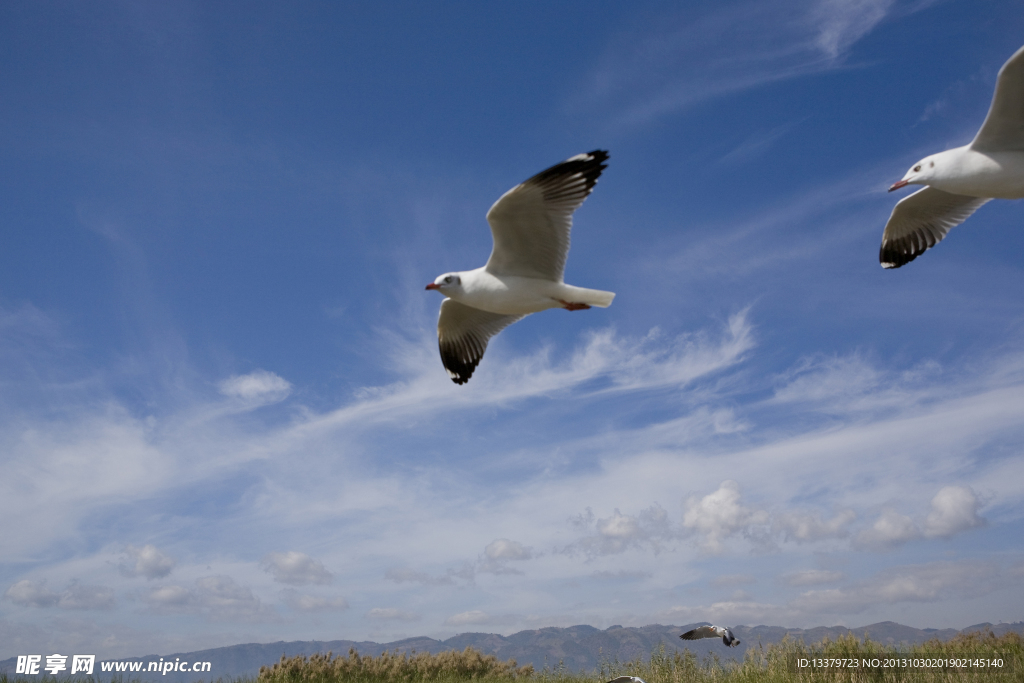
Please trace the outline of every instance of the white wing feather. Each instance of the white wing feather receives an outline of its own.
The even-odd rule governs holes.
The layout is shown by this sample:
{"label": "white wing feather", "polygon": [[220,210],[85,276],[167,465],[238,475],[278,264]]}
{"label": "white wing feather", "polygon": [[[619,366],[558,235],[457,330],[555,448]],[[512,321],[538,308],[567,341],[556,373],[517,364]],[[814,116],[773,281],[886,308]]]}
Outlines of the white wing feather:
{"label": "white wing feather", "polygon": [[595,151],[575,156],[536,175],[505,193],[486,213],[494,243],[493,250],[485,267],[491,274],[539,278],[561,283],[570,242],[572,215],[592,191],[608,157],[607,151]]}

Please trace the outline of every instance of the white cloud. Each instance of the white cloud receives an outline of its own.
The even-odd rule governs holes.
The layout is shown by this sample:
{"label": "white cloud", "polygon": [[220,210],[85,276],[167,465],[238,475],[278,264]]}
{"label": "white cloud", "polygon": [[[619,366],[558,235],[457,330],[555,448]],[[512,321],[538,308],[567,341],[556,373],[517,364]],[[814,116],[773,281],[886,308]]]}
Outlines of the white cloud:
{"label": "white cloud", "polygon": [[1001,586],[996,580],[1000,574],[998,566],[985,562],[966,561],[962,562],[938,562],[889,568],[881,571],[867,579],[843,588],[809,591],[803,594],[790,604],[797,610],[818,614],[859,613],[877,604],[894,604],[906,602],[930,602],[951,597],[982,595]]}
{"label": "white cloud", "polygon": [[859,545],[867,548],[886,549],[920,537],[920,529],[913,519],[888,508],[882,513],[871,527],[858,534],[857,541]]}
{"label": "white cloud", "polygon": [[768,512],[752,510],[743,506],[740,502],[739,486],[735,481],[727,480],[722,482],[718,490],[701,498],[691,496],[686,502],[682,524],[684,528],[694,531],[701,537],[702,546],[706,551],[716,554],[724,550],[723,541],[737,534],[750,536],[754,531],[753,527],[758,527],[768,523]]}
{"label": "white cloud", "polygon": [[631,548],[648,548],[656,554],[660,551],[664,542],[672,540],[679,536],[679,532],[673,529],[666,511],[657,503],[634,516],[624,515],[616,508],[610,517],[596,519],[590,507],[585,514],[578,515],[570,520],[573,526],[580,530],[588,530],[592,527],[596,533],[584,536],[560,551],[570,555],[581,553],[590,558],[599,556],[620,554]]}
{"label": "white cloud", "polygon": [[813,585],[829,583],[837,583],[844,580],[845,576],[842,572],[825,570],[804,570],[782,575],[780,578],[783,582],[792,586],[798,586]]}
{"label": "white cloud", "polygon": [[196,603],[194,592],[179,585],[167,585],[152,588],[144,598],[151,606],[159,611],[181,611],[189,608]]}
{"label": "white cloud", "polygon": [[507,539],[497,539],[486,546],[485,551],[486,557],[491,560],[527,560],[532,558],[532,553],[530,548],[524,547],[521,543]]}
{"label": "white cloud", "polygon": [[250,588],[239,585],[233,578],[222,574],[197,578],[192,589],[177,585],[158,586],[149,590],[143,599],[154,613],[191,613],[202,614],[212,621],[265,621],[276,617],[272,609],[265,607]]}
{"label": "white cloud", "polygon": [[451,626],[478,625],[484,625],[490,623],[490,616],[485,612],[477,610],[473,610],[453,615],[445,619],[444,624]]}
{"label": "white cloud", "polygon": [[349,603],[341,596],[328,597],[305,594],[290,589],[285,592],[285,601],[291,609],[304,612],[338,612],[349,609]]}
{"label": "white cloud", "polygon": [[856,519],[856,515],[853,510],[843,510],[838,512],[830,519],[825,519],[819,511],[795,511],[781,512],[773,515],[771,524],[774,531],[779,534],[786,540],[792,540],[798,542],[814,542],[834,538],[845,538],[848,534],[848,528]]}
{"label": "white cloud", "polygon": [[960,532],[984,525],[984,520],[978,514],[978,510],[981,504],[977,497],[969,486],[947,486],[940,490],[931,501],[931,509],[924,525],[924,534],[929,537],[949,537]]}
{"label": "white cloud", "polygon": [[791,379],[775,392],[774,400],[781,402],[789,402],[814,403],[816,408],[820,408],[823,402],[833,405],[841,401],[845,406],[850,399],[861,396],[877,388],[881,380],[881,375],[878,370],[857,355],[852,356],[805,359],[794,369],[787,374]]}
{"label": "white cloud", "polygon": [[57,606],[64,609],[87,610],[106,610],[113,609],[115,605],[114,591],[109,587],[93,585],[83,585],[73,581],[60,597]]}
{"label": "white cloud", "polygon": [[415,582],[427,585],[449,585],[454,583],[452,575],[434,576],[408,568],[394,568],[385,571],[385,578],[396,583],[411,582]]}
{"label": "white cloud", "polygon": [[221,393],[226,396],[263,404],[281,401],[289,395],[292,387],[291,383],[272,372],[264,370],[256,370],[246,375],[235,375],[221,381],[218,386]]}
{"label": "white cloud", "polygon": [[863,547],[878,549],[887,549],[920,538],[947,537],[984,525],[986,521],[977,514],[981,504],[977,497],[969,486],[945,486],[931,500],[930,511],[923,523],[919,523],[910,517],[889,509],[884,510],[872,527],[861,532],[857,537],[857,544]]}
{"label": "white cloud", "polygon": [[420,615],[395,608],[374,608],[367,612],[366,617],[373,620],[388,621],[416,621],[420,619]]}
{"label": "white cloud", "polygon": [[45,581],[33,581],[26,579],[13,584],[5,591],[4,597],[19,605],[37,607],[49,607],[57,604],[59,596],[46,588]]}
{"label": "white cloud", "polygon": [[3,596],[18,605],[44,608],[55,606],[62,609],[73,610],[107,610],[115,608],[116,602],[113,590],[109,587],[94,585],[83,585],[76,581],[70,582],[67,589],[59,595],[48,590],[45,581],[22,580],[9,587]]}
{"label": "white cloud", "polygon": [[303,553],[295,551],[289,551],[284,553],[272,552],[265,556],[260,563],[264,570],[273,575],[275,581],[297,586],[313,584],[328,584],[333,580],[333,576],[324,566],[321,562]]}
{"label": "white cloud", "polygon": [[690,107],[706,100],[776,82],[840,68],[851,47],[887,17],[894,0],[766,0],[758,2],[748,1],[716,3],[702,13],[691,9],[658,15],[646,28],[619,37],[590,76],[588,85],[566,107],[573,109],[600,103],[602,109],[618,113],[616,120],[626,123],[642,123],[659,116]]}
{"label": "white cloud", "polygon": [[869,32],[885,18],[895,0],[819,0],[810,12],[811,22],[817,33],[813,43],[827,56],[834,59]]}
{"label": "white cloud", "polygon": [[255,620],[268,617],[269,612],[249,588],[238,585],[231,577],[220,575],[197,578],[195,582],[195,600],[213,620]]}
{"label": "white cloud", "polygon": [[176,563],[174,559],[161,552],[153,545],[146,545],[140,548],[128,544],[124,553],[135,563],[124,563],[119,567],[122,575],[130,577],[142,576],[148,579],[165,578],[172,570]]}

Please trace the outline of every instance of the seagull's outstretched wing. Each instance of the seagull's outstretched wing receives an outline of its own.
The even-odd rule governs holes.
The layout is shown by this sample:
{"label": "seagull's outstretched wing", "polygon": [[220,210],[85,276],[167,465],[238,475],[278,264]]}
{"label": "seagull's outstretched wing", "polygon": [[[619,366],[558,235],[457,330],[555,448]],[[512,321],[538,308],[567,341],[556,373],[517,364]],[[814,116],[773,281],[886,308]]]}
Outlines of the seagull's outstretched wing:
{"label": "seagull's outstretched wing", "polygon": [[691,630],[681,635],[680,638],[687,640],[695,640],[705,638],[720,638],[721,636],[716,630],[714,626],[703,626]]}
{"label": "seagull's outstretched wing", "polygon": [[633,676],[620,676],[606,683],[646,683],[641,678]]}
{"label": "seagull's outstretched wing", "polygon": [[990,199],[955,194],[929,187],[925,187],[899,201],[894,208],[884,230],[879,256],[882,268],[897,268],[911,261],[942,240],[951,229],[964,221]]}
{"label": "seagull's outstretched wing", "polygon": [[608,157],[607,151],[596,150],[575,156],[536,175],[505,193],[488,211],[487,218],[491,228],[494,246],[485,268],[493,274],[532,277],[562,282],[566,259],[569,248],[573,213],[592,191]]}
{"label": "seagull's outstretched wing", "polygon": [[986,119],[969,147],[982,151],[1024,151],[1024,47],[1021,47],[1000,69],[992,102]]}
{"label": "seagull's outstretched wing", "polygon": [[468,381],[483,356],[490,338],[511,324],[521,319],[525,315],[503,315],[480,310],[457,302],[451,299],[445,299],[441,304],[438,325],[439,348],[442,361],[452,381],[461,385]]}

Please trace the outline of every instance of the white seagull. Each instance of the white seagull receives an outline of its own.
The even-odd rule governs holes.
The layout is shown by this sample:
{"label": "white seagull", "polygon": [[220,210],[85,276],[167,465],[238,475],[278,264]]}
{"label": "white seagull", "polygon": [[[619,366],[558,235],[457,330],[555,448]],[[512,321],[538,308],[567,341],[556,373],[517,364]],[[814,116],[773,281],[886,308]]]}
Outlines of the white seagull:
{"label": "white seagull", "polygon": [[610,683],[646,683],[641,678],[633,676],[621,676],[607,682]]}
{"label": "white seagull", "polygon": [[738,646],[740,642],[729,628],[722,627],[711,625],[707,625],[693,629],[679,636],[683,640],[695,640],[705,638],[714,638],[721,637],[725,645],[732,647]]}
{"label": "white seagull", "polygon": [[612,303],[615,293],[571,286],[562,281],[569,246],[573,213],[592,191],[608,159],[607,151],[597,150],[574,156],[536,175],[508,191],[493,204],[486,216],[491,229],[494,245],[487,264],[474,270],[445,273],[425,288],[438,291],[447,297],[441,304],[438,326],[438,334],[441,359],[452,381],[461,385],[468,381],[484,354],[489,339],[511,324],[532,313],[558,307],[571,311],[588,309],[592,306],[607,307]]}
{"label": "white seagull", "polygon": [[883,268],[897,268],[911,261],[942,240],[951,229],[961,223],[991,198],[1016,199],[1024,197],[1024,46],[1000,68],[992,103],[985,120],[971,144],[928,156],[915,164],[902,179],[889,188],[890,192],[910,184],[927,185],[897,203],[885,227],[879,257]]}

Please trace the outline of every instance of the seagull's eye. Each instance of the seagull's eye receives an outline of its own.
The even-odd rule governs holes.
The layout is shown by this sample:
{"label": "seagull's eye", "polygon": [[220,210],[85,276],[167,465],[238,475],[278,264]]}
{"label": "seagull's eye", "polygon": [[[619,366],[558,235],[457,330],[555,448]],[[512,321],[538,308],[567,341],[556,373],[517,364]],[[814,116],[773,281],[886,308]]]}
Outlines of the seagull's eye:
{"label": "seagull's eye", "polygon": [[452,277],[450,276],[446,276],[444,281],[446,282],[444,283],[449,283],[449,285],[452,281]]}
{"label": "seagull's eye", "polygon": [[920,172],[921,168],[921,165],[916,165],[913,169],[914,172]]}

